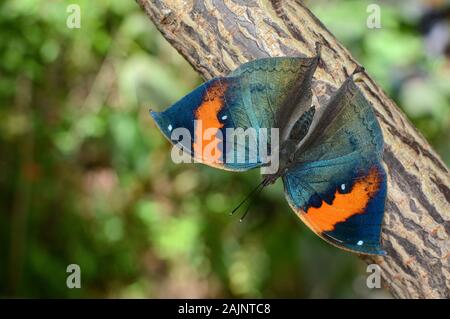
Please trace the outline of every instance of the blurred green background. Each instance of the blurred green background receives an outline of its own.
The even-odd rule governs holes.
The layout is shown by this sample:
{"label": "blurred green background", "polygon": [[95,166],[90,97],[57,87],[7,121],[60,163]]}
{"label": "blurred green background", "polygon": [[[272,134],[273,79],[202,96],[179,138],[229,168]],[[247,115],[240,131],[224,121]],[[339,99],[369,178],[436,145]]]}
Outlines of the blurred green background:
{"label": "blurred green background", "polygon": [[[149,107],[162,110],[201,83],[201,79],[156,30],[133,0],[75,1],[5,0],[0,6],[0,297],[139,297],[148,298],[175,297],[368,297],[389,296],[386,291],[365,289],[366,267],[357,257],[326,244],[305,227],[290,210],[283,196],[281,184],[266,190],[243,223],[228,214],[259,179],[259,172],[231,173],[193,164],[174,165],[170,158],[170,146],[155,126],[148,113]],[[367,1],[307,1],[308,5],[398,103],[449,165],[450,161],[450,111],[449,8],[444,1],[404,1],[378,2],[382,10],[382,29],[367,29]],[[66,267],[73,263],[81,266],[81,289],[67,289],[66,284]],[[66,28],[67,7],[71,2],[81,5],[81,29]]]}

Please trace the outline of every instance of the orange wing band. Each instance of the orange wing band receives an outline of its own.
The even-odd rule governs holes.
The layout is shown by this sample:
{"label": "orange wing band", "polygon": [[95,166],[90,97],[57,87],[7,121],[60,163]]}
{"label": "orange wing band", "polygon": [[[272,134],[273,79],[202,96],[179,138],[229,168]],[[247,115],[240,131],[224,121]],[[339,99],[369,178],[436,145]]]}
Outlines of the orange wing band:
{"label": "orange wing band", "polygon": [[352,216],[363,213],[369,202],[376,194],[379,189],[381,181],[378,169],[375,167],[372,168],[367,176],[356,181],[350,192],[344,194],[337,191],[336,190],[334,199],[331,205],[323,201],[320,207],[317,208],[313,207],[308,208],[306,212],[300,212],[301,218],[317,232],[331,231],[334,230],[336,224],[345,221]]}
{"label": "orange wing band", "polygon": [[217,81],[210,86],[205,93],[205,95],[202,103],[195,112],[195,117],[198,122],[195,131],[195,135],[193,147],[195,157],[206,164],[218,164],[222,162],[221,157],[222,153],[219,147],[219,143],[223,141],[216,136],[219,129],[223,127],[223,123],[220,122],[218,118],[218,114],[224,105],[224,97],[227,87],[226,83],[224,82]]}

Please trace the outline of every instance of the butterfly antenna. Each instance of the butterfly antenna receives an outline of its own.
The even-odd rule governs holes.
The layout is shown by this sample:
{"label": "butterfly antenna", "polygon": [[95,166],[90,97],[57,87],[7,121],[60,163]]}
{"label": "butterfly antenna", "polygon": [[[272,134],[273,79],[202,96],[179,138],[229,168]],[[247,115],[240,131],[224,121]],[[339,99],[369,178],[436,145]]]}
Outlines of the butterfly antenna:
{"label": "butterfly antenna", "polygon": [[246,202],[250,199],[255,192],[257,192],[260,187],[265,185],[264,184],[265,180],[264,180],[258,184],[241,202],[230,214],[231,215],[232,215]]}
{"label": "butterfly antenna", "polygon": [[254,203],[256,198],[258,198],[258,196],[262,191],[264,189],[265,183],[261,183],[262,187],[260,188],[259,188],[258,192],[254,195],[251,201],[246,209],[244,213],[240,219],[240,222],[242,222],[247,215]]}

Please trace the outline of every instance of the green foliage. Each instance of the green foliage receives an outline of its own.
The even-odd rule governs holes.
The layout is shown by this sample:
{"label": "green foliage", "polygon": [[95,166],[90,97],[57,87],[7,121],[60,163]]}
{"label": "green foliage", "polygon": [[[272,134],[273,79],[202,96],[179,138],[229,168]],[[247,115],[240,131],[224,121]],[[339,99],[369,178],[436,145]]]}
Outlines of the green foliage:
{"label": "green foliage", "polygon": [[[0,5],[0,208],[0,295],[34,297],[363,297],[375,295],[364,286],[365,265],[351,254],[333,248],[316,237],[291,213],[279,184],[265,191],[243,224],[227,214],[259,180],[258,171],[241,174],[218,171],[201,165],[175,165],[170,159],[170,147],[151,120],[147,109],[162,110],[202,82],[191,68],[161,36],[133,1],[63,1],[5,0]],[[325,8],[315,4],[311,7],[357,56],[389,93],[393,95],[415,123],[449,162],[448,75],[441,66],[449,61],[428,59],[423,53],[422,39],[411,23],[405,28],[401,11],[393,7],[386,14],[386,29],[373,31],[365,28],[365,7],[355,2],[335,3]],[[426,74],[426,81],[414,82],[399,92],[395,90],[395,69],[421,68]],[[66,284],[66,267],[73,262],[81,266],[81,289],[67,289]],[[81,29],[66,28],[67,6],[73,2],[81,6]]]}

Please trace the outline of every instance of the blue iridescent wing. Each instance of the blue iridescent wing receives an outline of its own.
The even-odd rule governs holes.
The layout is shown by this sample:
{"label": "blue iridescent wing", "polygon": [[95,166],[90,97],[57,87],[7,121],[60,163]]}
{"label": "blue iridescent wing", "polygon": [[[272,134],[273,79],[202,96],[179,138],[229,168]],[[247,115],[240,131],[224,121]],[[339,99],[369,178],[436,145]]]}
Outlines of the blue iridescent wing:
{"label": "blue iridescent wing", "polygon": [[[172,142],[182,148],[198,161],[217,168],[236,171],[246,170],[260,166],[265,162],[260,154],[254,150],[260,150],[260,144],[271,141],[270,129],[276,127],[278,109],[283,107],[287,110],[295,108],[290,105],[295,99],[288,96],[305,94],[303,105],[309,105],[310,93],[309,84],[317,64],[318,58],[289,57],[259,59],[242,65],[228,76],[215,78],[203,84],[163,112],[150,112],[163,134]],[[180,128],[187,130],[191,138],[174,139],[174,131]],[[228,129],[242,129],[230,135]],[[266,129],[266,135],[260,134],[260,129]],[[252,151],[248,150],[252,146],[256,146]],[[261,141],[262,136],[267,138]],[[279,125],[286,126],[284,122]]]}
{"label": "blue iridescent wing", "polygon": [[387,188],[386,175],[381,162],[383,147],[383,139],[381,130],[371,106],[354,83],[350,76],[328,103],[320,119],[313,126],[295,156],[295,164],[283,178],[287,200],[295,212],[314,232],[327,241],[341,248],[364,254],[385,254],[380,245],[380,238]]}

